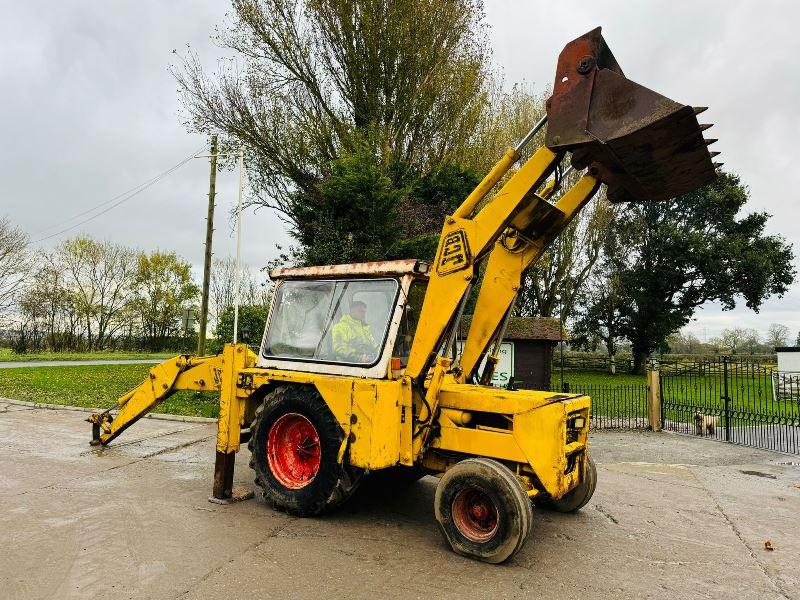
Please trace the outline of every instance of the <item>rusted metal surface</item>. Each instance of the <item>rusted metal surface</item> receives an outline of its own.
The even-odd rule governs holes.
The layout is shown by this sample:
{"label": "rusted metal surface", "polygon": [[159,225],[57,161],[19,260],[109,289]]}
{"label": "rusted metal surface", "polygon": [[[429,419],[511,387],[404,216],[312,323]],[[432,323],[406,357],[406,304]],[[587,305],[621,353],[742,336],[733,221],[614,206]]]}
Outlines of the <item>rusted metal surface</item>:
{"label": "rusted metal surface", "polygon": [[231,499],[232,494],[234,470],[236,453],[226,453],[217,451],[215,463],[213,483],[213,498],[219,500]]}
{"label": "rusted metal surface", "polygon": [[413,259],[382,261],[334,265],[293,268],[278,268],[269,273],[270,279],[295,279],[333,277],[379,276],[389,276],[411,274],[424,274],[428,272],[429,267],[426,262]]}
{"label": "rusted metal surface", "polygon": [[602,36],[599,27],[566,45],[559,57],[553,94],[547,103],[548,125],[546,144],[552,151],[572,151],[572,164],[578,169],[589,168],[590,173],[608,185],[608,196],[613,201],[655,201],[666,200],[691,191],[712,181],[716,174],[707,145],[712,142],[703,138],[702,131],[710,126],[698,124],[696,115],[703,110],[680,104],[626,78]]}

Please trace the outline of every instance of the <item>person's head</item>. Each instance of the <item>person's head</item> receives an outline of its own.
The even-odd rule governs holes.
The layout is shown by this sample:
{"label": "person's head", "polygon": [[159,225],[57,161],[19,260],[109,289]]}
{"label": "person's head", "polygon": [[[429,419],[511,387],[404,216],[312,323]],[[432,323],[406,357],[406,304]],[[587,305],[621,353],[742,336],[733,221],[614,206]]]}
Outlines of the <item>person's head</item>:
{"label": "person's head", "polygon": [[361,301],[355,301],[351,303],[350,310],[350,316],[356,320],[364,322],[366,317],[367,308],[365,303]]}

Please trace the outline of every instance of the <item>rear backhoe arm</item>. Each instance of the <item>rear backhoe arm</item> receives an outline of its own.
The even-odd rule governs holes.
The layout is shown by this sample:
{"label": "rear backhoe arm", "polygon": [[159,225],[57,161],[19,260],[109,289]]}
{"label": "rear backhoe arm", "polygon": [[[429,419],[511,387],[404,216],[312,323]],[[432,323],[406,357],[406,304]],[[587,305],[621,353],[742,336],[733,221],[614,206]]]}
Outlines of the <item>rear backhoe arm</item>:
{"label": "rear backhoe arm", "polygon": [[[145,381],[119,398],[114,408],[90,416],[88,420],[93,424],[92,445],[107,445],[131,425],[151,411],[162,402],[179,390],[216,391],[220,390],[221,374],[221,365],[218,357],[193,357],[186,355],[179,355],[152,367]],[[111,413],[117,408],[116,415]]]}
{"label": "rear backhoe arm", "polygon": [[[177,391],[184,390],[220,392],[220,433],[217,444],[219,450],[225,453],[238,450],[239,440],[238,431],[239,407],[236,401],[236,373],[242,368],[254,366],[256,357],[245,344],[227,345],[220,355],[206,357],[176,356],[152,367],[145,381],[119,398],[114,408],[92,415],[87,419],[92,425],[92,445],[107,445],[129,427]],[[234,405],[237,413],[234,417],[236,424],[231,425],[230,408]]]}

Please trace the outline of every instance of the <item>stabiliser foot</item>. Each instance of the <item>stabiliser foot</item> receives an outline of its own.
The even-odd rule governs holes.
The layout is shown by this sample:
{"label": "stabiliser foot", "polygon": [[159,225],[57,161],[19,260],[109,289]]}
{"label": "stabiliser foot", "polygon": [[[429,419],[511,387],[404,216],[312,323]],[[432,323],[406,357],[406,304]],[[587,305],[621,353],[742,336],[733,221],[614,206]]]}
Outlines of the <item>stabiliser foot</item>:
{"label": "stabiliser foot", "polygon": [[217,451],[216,456],[214,474],[213,492],[211,497],[208,498],[210,502],[218,504],[229,504],[246,500],[252,498],[254,494],[253,490],[243,486],[233,487],[233,481],[236,453],[226,453]]}

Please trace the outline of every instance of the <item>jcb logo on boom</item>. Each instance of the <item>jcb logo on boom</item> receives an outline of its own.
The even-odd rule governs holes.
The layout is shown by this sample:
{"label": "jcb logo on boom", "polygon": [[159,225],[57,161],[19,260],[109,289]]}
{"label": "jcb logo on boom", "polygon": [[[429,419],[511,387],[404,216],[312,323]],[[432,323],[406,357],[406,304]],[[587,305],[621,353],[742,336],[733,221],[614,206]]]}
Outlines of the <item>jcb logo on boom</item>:
{"label": "jcb logo on boom", "polygon": [[463,229],[458,230],[447,234],[443,240],[441,253],[437,262],[437,271],[440,276],[466,268],[469,264],[469,248],[467,242],[465,233]]}

